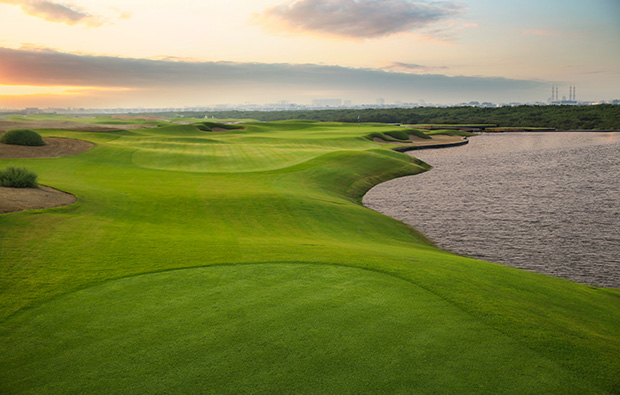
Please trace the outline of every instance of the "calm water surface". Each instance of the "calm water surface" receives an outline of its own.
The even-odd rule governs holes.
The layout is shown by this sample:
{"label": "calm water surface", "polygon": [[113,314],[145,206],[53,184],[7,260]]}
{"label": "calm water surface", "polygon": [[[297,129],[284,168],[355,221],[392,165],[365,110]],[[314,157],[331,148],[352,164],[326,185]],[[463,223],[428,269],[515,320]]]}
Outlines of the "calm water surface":
{"label": "calm water surface", "polygon": [[485,134],[472,138],[467,146],[414,152],[409,153],[432,165],[434,169],[422,174],[393,180],[375,187],[363,198],[366,206],[410,224],[424,233],[440,247],[464,255],[540,272],[591,285],[620,288],[620,133],[577,132],[519,133]]}

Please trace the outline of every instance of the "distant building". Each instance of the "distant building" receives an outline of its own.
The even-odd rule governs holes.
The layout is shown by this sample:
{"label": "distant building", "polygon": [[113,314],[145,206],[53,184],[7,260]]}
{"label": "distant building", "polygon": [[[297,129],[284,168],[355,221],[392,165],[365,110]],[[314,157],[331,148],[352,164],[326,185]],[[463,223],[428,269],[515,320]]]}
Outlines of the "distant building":
{"label": "distant building", "polygon": [[577,105],[580,103],[576,99],[576,88],[573,84],[569,88],[569,97],[567,100],[566,96],[562,96],[562,99],[559,99],[558,86],[553,84],[551,91],[552,95],[549,99],[549,104],[554,105]]}
{"label": "distant building", "polygon": [[340,99],[316,99],[312,101],[313,106],[318,107],[338,107],[342,106],[342,100]]}

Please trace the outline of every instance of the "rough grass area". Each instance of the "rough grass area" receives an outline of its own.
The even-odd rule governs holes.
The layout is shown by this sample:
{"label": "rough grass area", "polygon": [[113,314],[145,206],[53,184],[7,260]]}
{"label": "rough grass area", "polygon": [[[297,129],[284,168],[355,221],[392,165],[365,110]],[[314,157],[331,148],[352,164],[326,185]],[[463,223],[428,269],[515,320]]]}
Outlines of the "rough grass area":
{"label": "rough grass area", "polygon": [[63,208],[0,215],[0,393],[216,393],[375,394],[379,393],[606,394],[620,389],[620,291],[602,289],[450,254],[431,246],[422,235],[403,224],[360,205],[362,194],[379,182],[428,170],[428,165],[367,139],[368,135],[395,131],[394,125],[324,123],[301,121],[243,123],[243,130],[207,133],[193,126],[162,122],[161,127],[117,132],[40,131],[54,136],[88,139],[98,145],[80,155],[60,158],[11,160],[10,165],[29,166],[49,184],[78,196],[77,203]]}
{"label": "rough grass area", "polygon": [[37,175],[33,172],[25,168],[8,167],[0,171],[0,186],[4,187],[23,188],[38,188],[37,179]]}
{"label": "rough grass area", "polygon": [[6,132],[0,137],[0,143],[15,145],[32,146],[41,146],[46,145],[42,138],[38,133],[33,130],[27,129],[14,129]]}

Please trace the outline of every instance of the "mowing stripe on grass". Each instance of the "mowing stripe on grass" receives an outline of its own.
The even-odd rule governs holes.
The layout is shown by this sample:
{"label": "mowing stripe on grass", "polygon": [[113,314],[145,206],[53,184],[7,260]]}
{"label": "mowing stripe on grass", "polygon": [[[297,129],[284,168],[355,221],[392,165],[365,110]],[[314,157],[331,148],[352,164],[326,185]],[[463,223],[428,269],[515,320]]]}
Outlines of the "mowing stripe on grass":
{"label": "mowing stripe on grass", "polygon": [[[576,394],[597,393],[587,382],[581,382],[566,371],[478,321],[432,294],[401,280],[375,272],[339,266],[296,264],[262,264],[258,265],[234,265],[151,274],[114,281],[71,294],[15,317],[0,326],[0,389],[9,392],[63,393],[98,392],[104,387],[107,393],[301,393],[314,394],[353,393],[358,394],[430,392],[455,393],[550,393],[572,388]],[[485,371],[486,380],[480,381],[480,370]]]}
{"label": "mowing stripe on grass", "polygon": [[[277,390],[279,381],[300,392],[358,393],[361,385],[382,392],[367,381],[384,384],[385,393],[406,392],[406,386],[432,392],[534,393],[538,390],[561,394],[598,388],[603,394],[620,387],[620,291],[594,288],[453,255],[430,246],[422,235],[401,223],[360,206],[361,195],[378,182],[423,171],[429,166],[364,138],[371,133],[395,130],[391,125],[347,125],[295,121],[245,124],[245,129],[211,133],[184,124],[120,132],[40,131],[44,135],[84,138],[99,145],[77,156],[49,159],[0,160],[0,166],[28,167],[39,175],[40,182],[75,194],[79,201],[71,207],[0,215],[0,318],[7,342],[24,348],[5,362],[13,373],[31,377],[34,392],[76,388],[60,376],[75,377],[90,392],[119,388],[125,383],[151,388],[160,380],[172,389],[199,389],[206,370],[213,371],[219,390],[228,388],[219,374],[230,370],[242,389],[254,386]],[[117,342],[130,348],[159,339],[146,324],[156,317],[132,319],[131,312],[153,309],[168,307],[171,321],[161,318],[162,330],[196,345],[202,335],[209,347],[186,350],[198,362],[195,368],[173,351],[184,346],[169,336],[165,343],[124,355],[114,346]],[[308,269],[263,265],[266,269],[195,269],[162,277],[138,275],[211,264],[293,262],[352,266],[378,272],[373,275],[354,269]],[[47,328],[52,340],[65,328],[79,343],[66,354],[41,339],[45,348],[38,351],[29,345],[30,332]],[[310,334],[333,333],[338,352],[353,362],[349,367],[335,354],[322,363],[333,368],[332,376],[311,362],[329,351],[330,339],[322,335],[322,342],[302,342],[294,333]],[[231,338],[239,324],[238,298],[258,301],[243,313],[251,316],[244,337]],[[416,324],[424,322],[427,342],[407,343]],[[194,310],[218,323],[218,327],[192,326]],[[210,359],[214,345],[230,352],[236,369],[224,358]],[[320,305],[330,299],[338,300],[332,317],[321,317]],[[150,164],[157,169],[137,165],[136,157],[154,151]],[[27,392],[28,383],[12,377],[6,386]],[[105,348],[109,346],[124,356],[116,368]],[[143,371],[132,376],[125,368],[133,362],[145,363]],[[101,337],[84,323],[90,316],[103,329]],[[178,298],[169,298],[162,278],[167,278]],[[269,369],[258,369],[262,355],[269,356]],[[192,273],[209,287],[192,286]],[[316,328],[304,319],[304,310],[313,321],[326,324]],[[180,371],[169,366],[169,358],[179,358]],[[218,298],[209,289],[221,291],[223,303],[217,312]],[[280,333],[283,337],[277,348],[269,346]],[[273,319],[266,324],[253,310]],[[518,367],[505,358],[515,354]],[[123,321],[145,331],[131,331]],[[303,293],[297,279],[306,278]],[[340,324],[352,335],[337,332]],[[295,297],[285,306],[287,292]],[[379,339],[379,352],[370,339]],[[275,330],[280,318],[283,332]],[[193,293],[201,305],[192,304]],[[245,382],[240,371],[249,372]]]}

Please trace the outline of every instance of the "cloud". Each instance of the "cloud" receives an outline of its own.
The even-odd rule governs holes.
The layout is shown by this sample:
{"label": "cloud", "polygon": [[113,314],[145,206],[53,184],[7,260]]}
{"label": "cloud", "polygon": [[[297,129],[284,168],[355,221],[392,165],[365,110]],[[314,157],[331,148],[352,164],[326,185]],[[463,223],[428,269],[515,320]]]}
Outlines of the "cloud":
{"label": "cloud", "polygon": [[289,2],[267,9],[258,18],[263,25],[269,26],[275,24],[296,32],[307,32],[331,35],[354,39],[376,38],[403,32],[407,32],[425,28],[430,25],[447,19],[459,14],[463,8],[459,5],[451,2],[439,2],[423,3],[418,1],[402,0],[299,0],[293,2]]}
{"label": "cloud", "polygon": [[101,26],[105,21],[92,15],[74,5],[44,0],[0,0],[0,3],[2,3],[20,6],[25,13],[32,16],[38,17],[50,22],[64,23],[68,25],[85,24],[91,27],[96,27]]}
{"label": "cloud", "polygon": [[[131,90],[136,106],[165,105],[182,101],[187,104],[234,102],[239,103],[248,101],[263,102],[279,99],[307,102],[313,99],[331,96],[369,102],[373,102],[379,96],[405,101],[421,98],[430,101],[449,103],[466,100],[504,100],[517,95],[535,97],[546,94],[548,84],[538,81],[480,77],[450,76],[438,74],[418,74],[390,71],[309,64],[278,64],[223,62],[204,62],[157,60],[68,54],[49,50],[33,50],[0,48],[0,85],[70,86],[75,87],[117,87]],[[425,66],[403,63],[394,64],[412,69]],[[123,91],[116,96],[122,100],[129,94]],[[107,96],[114,97],[114,91],[108,91]],[[154,105],[155,98],[161,99]]]}
{"label": "cloud", "polygon": [[426,66],[417,64],[398,62],[393,62],[393,63],[383,68],[383,69],[388,70],[398,70],[406,72],[437,72],[437,70],[446,70],[449,68],[446,66]]}
{"label": "cloud", "polygon": [[133,13],[128,11],[124,11],[119,9],[115,7],[109,7],[109,8],[112,12],[116,14],[119,19],[130,19],[133,17]]}

